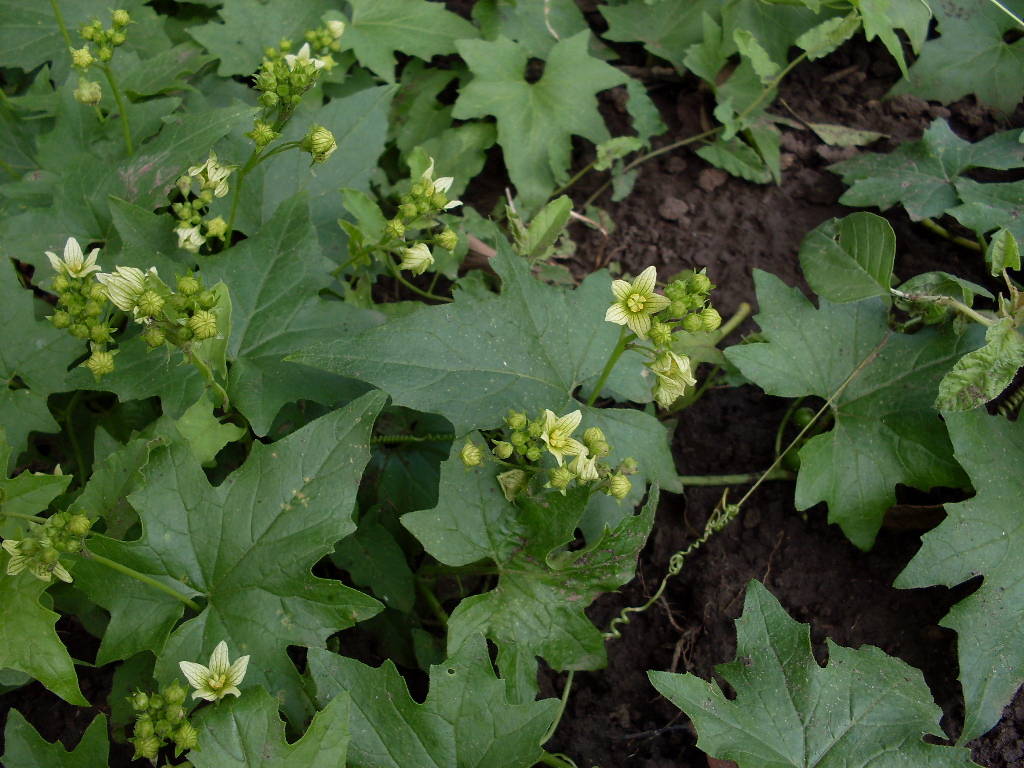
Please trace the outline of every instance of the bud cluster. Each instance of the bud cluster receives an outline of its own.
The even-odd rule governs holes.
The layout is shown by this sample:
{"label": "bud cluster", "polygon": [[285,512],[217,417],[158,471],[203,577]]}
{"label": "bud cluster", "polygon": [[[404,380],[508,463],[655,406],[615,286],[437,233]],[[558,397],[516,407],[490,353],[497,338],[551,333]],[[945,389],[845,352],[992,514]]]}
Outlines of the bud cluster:
{"label": "bud cluster", "polygon": [[136,749],[133,759],[146,758],[155,764],[160,749],[170,741],[175,745],[175,758],[190,749],[196,749],[198,745],[198,730],[188,722],[183,704],[186,697],[186,690],[176,680],[156,694],[147,694],[138,689],[127,699],[137,716],[130,742]]}
{"label": "bud cluster", "polygon": [[[525,412],[511,411],[505,419],[505,427],[499,436],[490,437],[490,455],[496,462],[512,468],[496,476],[505,496],[511,502],[528,489],[534,476],[545,475],[548,481],[542,487],[555,489],[564,495],[570,487],[585,485],[610,495],[620,501],[628,495],[632,487],[627,475],[637,472],[637,463],[629,457],[616,468],[604,460],[612,450],[600,428],[592,427],[584,431],[581,442],[572,437],[581,420],[580,410],[558,418],[549,410],[545,410],[534,420],[529,420]],[[468,439],[458,455],[467,468],[483,465],[485,451]],[[558,465],[549,469],[541,466],[545,453],[551,453]],[[569,463],[564,462],[565,455],[574,457]]]}
{"label": "bud cluster", "polygon": [[[408,229],[425,229],[433,226],[433,219],[444,212],[461,205],[461,201],[448,199],[447,193],[454,181],[453,177],[433,178],[434,162],[431,158],[430,166],[412,186],[410,192],[401,196],[396,216],[386,224],[382,246],[395,247],[396,243],[404,243]],[[434,259],[428,242],[422,241],[400,249],[397,255],[401,257],[400,268],[409,270],[415,275],[422,274],[433,265]],[[458,236],[450,227],[444,226],[441,231],[431,235],[430,240],[433,244],[450,252],[454,251],[458,244]]]}
{"label": "bud cluster", "polygon": [[[209,238],[225,239],[228,224],[219,216],[209,220],[203,220],[215,198],[224,197],[230,190],[228,179],[238,166],[218,163],[216,154],[211,150],[206,163],[188,168],[187,175],[180,176],[176,185],[183,199],[170,205],[176,219],[175,233],[178,237],[178,246],[196,254]],[[199,190],[197,194],[193,192],[193,182],[198,182]]]}
{"label": "bud cluster", "polygon": [[74,92],[75,98],[81,103],[92,106],[98,105],[102,97],[102,89],[99,81],[90,81],[85,76],[89,68],[98,61],[104,66],[111,60],[115,49],[126,42],[126,28],[131,22],[128,12],[122,9],[111,11],[111,27],[105,30],[99,18],[94,17],[80,28],[80,37],[87,42],[81,49],[70,48],[72,64],[79,74],[78,86]]}
{"label": "bud cluster", "polygon": [[30,523],[29,533],[20,540],[6,539],[1,546],[11,555],[6,571],[8,575],[15,575],[27,569],[38,579],[49,583],[54,575],[61,580],[70,583],[73,577],[59,561],[61,554],[81,552],[93,522],[85,515],[59,512],[46,519],[44,523]]}

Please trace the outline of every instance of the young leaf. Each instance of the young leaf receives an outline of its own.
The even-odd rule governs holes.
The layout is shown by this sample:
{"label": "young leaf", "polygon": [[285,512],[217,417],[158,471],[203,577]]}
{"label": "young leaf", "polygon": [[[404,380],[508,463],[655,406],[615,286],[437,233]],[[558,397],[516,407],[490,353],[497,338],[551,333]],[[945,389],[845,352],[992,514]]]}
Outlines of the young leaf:
{"label": "young leaf", "polygon": [[429,60],[435,56],[455,53],[458,41],[479,38],[479,33],[470,23],[436,3],[419,0],[349,0],[352,11],[351,19],[340,42],[344,48],[353,50],[359,62],[390,83],[394,82],[395,51]]}
{"label": "young leaf", "polygon": [[967,472],[978,494],[968,501],[945,505],[947,517],[935,530],[924,534],[922,547],[894,584],[899,588],[916,588],[940,584],[952,587],[983,574],[984,579],[978,589],[955,605],[940,624],[957,631],[960,674],[966,706],[965,722],[959,743],[966,743],[992,728],[1024,679],[1024,645],[1020,641],[1021,596],[1024,585],[1024,561],[1017,555],[1024,543],[1020,520],[1020,499],[1024,497],[1024,477],[1020,471],[1024,445],[1024,421],[1011,422],[980,410],[945,416],[957,459]]}
{"label": "young leaf", "polygon": [[109,745],[106,716],[98,714],[89,725],[75,749],[69,753],[60,742],[48,743],[25,719],[17,709],[11,709],[4,732],[5,750],[1,758],[6,768],[99,768],[108,764]]}
{"label": "young leaf", "polygon": [[335,768],[346,765],[349,740],[349,697],[343,691],[314,716],[306,731],[298,741],[289,744],[285,737],[285,725],[278,712],[279,703],[261,687],[217,707],[204,708],[197,716],[195,724],[200,732],[200,748],[189,752],[187,756],[194,768]]}
{"label": "young leaf", "polygon": [[546,61],[543,75],[536,83],[528,83],[524,76],[529,56],[524,48],[501,36],[494,42],[463,40],[458,42],[459,51],[475,77],[462,89],[452,115],[460,120],[491,115],[497,118],[499,143],[502,147],[509,175],[525,207],[536,209],[563,178],[571,161],[571,137],[576,134],[598,144],[611,137],[597,108],[596,93],[626,83],[627,77],[606,63],[592,57],[587,52],[590,31],[583,31],[554,45]]}
{"label": "young leaf", "polygon": [[703,27],[700,20],[706,15],[715,22],[720,18],[721,0],[662,0],[654,5],[635,1],[618,6],[602,5],[598,9],[608,23],[609,29],[603,36],[609,40],[619,42],[643,42],[648,53],[671,62],[680,72],[686,68],[682,60],[691,46],[701,43]]}
{"label": "young leaf", "polygon": [[839,201],[845,205],[886,208],[900,202],[913,220],[938,216],[957,205],[959,200],[954,184],[960,174],[972,168],[981,167],[1003,170],[1018,167],[1024,162],[1024,146],[1019,143],[1020,131],[1000,132],[972,145],[956,136],[945,121],[935,120],[918,142],[904,142],[890,154],[865,154],[830,166],[830,170],[840,175],[850,188]]}
{"label": "young leaf", "polygon": [[828,642],[829,663],[822,669],[812,654],[809,625],[800,624],[789,617],[772,594],[757,581],[749,582],[742,618],[736,620],[737,642],[736,660],[715,668],[737,693],[734,699],[727,698],[716,682],[707,682],[695,676],[653,671],[648,673],[653,685],[692,720],[699,735],[697,747],[720,760],[735,760],[739,768],[825,768],[832,765],[847,768],[945,768],[973,766],[968,749],[925,743],[923,735],[944,737],[939,722],[942,712],[933,701],[920,671],[870,645],[854,650]]}
{"label": "young leaf", "polygon": [[989,232],[1004,227],[1015,239],[1024,240],[1024,221],[1020,221],[1020,214],[1024,200],[1024,183],[1019,182],[999,183],[979,183],[969,179],[961,178],[956,180],[956,191],[963,204],[949,210],[949,214],[964,226],[974,230],[979,237],[983,237]]}
{"label": "young leaf", "polygon": [[950,330],[926,329],[914,335],[897,334],[889,330],[885,305],[876,298],[838,306],[822,299],[817,310],[796,288],[789,288],[769,273],[754,271],[761,312],[757,317],[766,343],[733,346],[724,353],[744,374],[770,394],[792,398],[811,394],[830,399],[850,378],[850,382],[832,404],[835,428],[810,440],[800,452],[801,464],[794,500],[798,509],[805,509],[822,500],[829,504],[829,521],[838,523],[851,541],[862,549],[871,548],[886,509],[894,503],[897,482],[924,489],[938,485],[961,487],[967,478],[954,460],[943,422],[932,405],[939,380],[964,353],[977,346],[977,334],[971,331],[959,338]]}
{"label": "young leaf", "polygon": [[[73,478],[69,475],[37,474],[25,471],[8,480],[8,466],[10,462],[11,448],[7,441],[4,428],[0,425],[0,502],[4,514],[35,515],[47,509],[50,502],[64,491]],[[19,538],[18,532],[25,529],[25,523],[12,517],[0,518],[0,536],[7,538]]]}
{"label": "young leaf", "polygon": [[547,256],[558,238],[564,231],[572,211],[572,201],[568,196],[564,195],[550,202],[533,217],[527,230],[526,256],[531,263]]}
{"label": "young leaf", "polygon": [[772,180],[772,175],[761,156],[748,144],[735,137],[727,140],[720,137],[712,144],[703,146],[696,150],[697,154],[703,159],[715,166],[727,171],[731,174],[755,183],[767,183]]}
{"label": "young leaf", "polygon": [[986,260],[989,264],[990,270],[993,277],[998,277],[1005,269],[1020,270],[1021,262],[1018,244],[1012,233],[1005,229],[1001,229],[992,237],[986,255]]}
{"label": "young leaf", "polygon": [[[974,92],[981,101],[1010,114],[1024,95],[1024,40],[1003,39],[1009,31],[1021,31],[1014,19],[995,3],[988,0],[934,0],[928,3],[938,21],[939,37],[924,43],[919,57],[907,74],[888,94],[911,93],[921,98],[949,103]],[[1021,5],[1013,4],[1019,15]]]}
{"label": "young leaf", "polygon": [[588,500],[586,489],[571,491],[564,497],[556,493],[537,498],[521,498],[515,507],[504,499],[493,470],[467,471],[456,455],[443,464],[437,508],[405,514],[401,521],[436,559],[448,565],[463,565],[485,559],[495,562],[500,577],[493,591],[465,599],[452,614],[449,624],[448,651],[452,651],[473,634],[483,632],[499,646],[498,662],[504,677],[521,701],[536,691],[536,656],[541,656],[555,669],[594,669],[606,664],[603,638],[583,611],[600,593],[618,588],[634,576],[636,557],[650,530],[659,492],[655,485],[640,516],[626,515],[614,529],[602,528],[584,550],[565,553],[561,548],[573,539]]}
{"label": "young leaf", "polygon": [[43,593],[49,585],[25,570],[12,577],[5,572],[11,556],[5,550],[0,557],[0,598],[4,606],[0,614],[0,669],[7,668],[18,670],[30,675],[67,702],[80,706],[90,706],[80,690],[72,659],[54,629],[58,614],[44,607],[40,602]]}
{"label": "young leaf", "polygon": [[745,29],[735,29],[733,35],[734,41],[741,55],[749,59],[755,72],[765,85],[769,85],[780,70],[780,65],[774,61],[750,31]]}
{"label": "young leaf", "polygon": [[204,395],[177,420],[176,426],[178,430],[188,441],[197,459],[204,465],[212,463],[219,451],[230,442],[238,440],[248,432],[244,428],[229,423],[223,424],[213,415],[214,405],[207,392]]}
{"label": "young leaf", "polygon": [[145,471],[146,485],[130,497],[143,523],[142,538],[130,543],[93,536],[89,549],[189,594],[205,594],[206,605],[198,615],[176,628],[164,645],[154,624],[138,622],[134,612],[159,612],[160,622],[182,616],[183,604],[146,584],[112,573],[85,557],[74,565],[82,570],[82,587],[112,614],[101,650],[104,659],[127,658],[139,650],[137,635],[148,630],[148,647],[158,653],[156,678],[165,681],[179,676],[178,661],[206,659],[216,644],[225,639],[234,652],[252,655],[243,689],[261,684],[281,699],[290,717],[300,720],[307,704],[298,673],[286,652],[288,645],[321,646],[329,635],[379,611],[378,602],[337,582],[311,577],[310,568],[340,539],[356,530],[352,514],[358,482],[369,453],[369,432],[385,397],[372,392],[350,405],[321,418],[271,446],[257,443],[244,465],[218,487],[211,487],[192,452],[180,442],[155,450]]}
{"label": "young leaf", "polygon": [[890,224],[884,218],[868,213],[855,213],[840,219],[831,219],[820,225],[805,237],[799,252],[800,263],[809,285],[818,295],[834,303],[845,303],[875,296],[889,296],[895,253],[895,235]]}
{"label": "young leaf", "polygon": [[814,60],[825,56],[832,52],[859,31],[861,26],[860,21],[855,15],[844,17],[834,17],[823,22],[800,35],[795,41],[796,45],[806,51],[808,60]]}
{"label": "young leaf", "polygon": [[307,658],[320,706],[347,694],[351,696],[351,741],[349,748],[351,764],[373,768],[520,768],[534,764],[542,754],[541,740],[557,715],[558,701],[551,699],[514,704],[508,701],[502,681],[496,679],[483,637],[476,635],[441,664],[431,666],[429,691],[422,705],[413,700],[402,677],[389,659],[376,669],[354,660],[314,648]]}
{"label": "young leaf", "polygon": [[481,0],[473,5],[473,17],[479,23],[484,37],[490,41],[502,36],[523,45],[531,57],[547,58],[553,45],[559,40],[570,37],[589,28],[582,12],[574,0],[519,0],[515,4],[492,0]]}
{"label": "young leaf", "polygon": [[986,345],[963,356],[941,382],[935,407],[947,412],[967,411],[978,407],[998,397],[1012,382],[1017,372],[1024,364],[1024,339],[1016,329],[1012,318],[1007,317],[986,330]]}

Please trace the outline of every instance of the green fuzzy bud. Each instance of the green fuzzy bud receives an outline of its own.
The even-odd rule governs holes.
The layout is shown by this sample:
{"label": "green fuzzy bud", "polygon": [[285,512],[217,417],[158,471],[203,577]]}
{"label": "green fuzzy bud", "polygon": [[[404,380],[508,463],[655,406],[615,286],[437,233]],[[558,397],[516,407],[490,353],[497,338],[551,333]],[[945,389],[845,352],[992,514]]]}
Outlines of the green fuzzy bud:
{"label": "green fuzzy bud", "polygon": [[279,43],[279,49],[282,54],[286,54],[290,52],[292,47],[292,41],[287,38],[282,38]]}
{"label": "green fuzzy bud", "polygon": [[112,16],[112,23],[114,27],[125,27],[131,22],[130,17],[128,12],[123,9],[118,9],[113,11]]}
{"label": "green fuzzy bud", "polygon": [[590,449],[591,454],[596,458],[602,458],[608,455],[612,449],[608,442],[602,440],[600,441],[596,441]]}
{"label": "green fuzzy bud", "polygon": [[[134,710],[138,712],[142,712],[148,709],[149,703],[149,697],[145,693],[138,689],[132,696],[127,699]],[[136,734],[138,734],[138,724],[136,727]]]}
{"label": "green fuzzy bud", "polygon": [[177,278],[177,291],[185,296],[191,296],[199,292],[201,288],[199,281],[193,275],[187,275]]}
{"label": "green fuzzy bud", "polygon": [[532,462],[536,462],[540,460],[542,453],[540,449],[536,446],[530,446],[525,455],[528,460]]}
{"label": "green fuzzy bud", "polygon": [[97,379],[102,376],[112,373],[115,368],[113,353],[106,351],[98,350],[94,350],[87,361],[83,364],[89,369]]}
{"label": "green fuzzy bud", "polygon": [[688,314],[683,318],[682,323],[684,330],[690,333],[696,333],[704,330],[704,324],[700,315],[694,314]]}
{"label": "green fuzzy bud", "polygon": [[336,140],[331,131],[324,127],[313,124],[300,142],[300,150],[310,153],[314,163],[324,163],[337,148]]}
{"label": "green fuzzy bud", "polygon": [[169,304],[173,310],[180,313],[184,311],[191,306],[190,300],[184,296],[177,294],[173,294],[169,300]]}
{"label": "green fuzzy bud", "polygon": [[94,29],[92,24],[84,24],[81,28],[79,33],[82,39],[89,41],[93,40],[94,36]]}
{"label": "green fuzzy bud", "polygon": [[55,292],[60,293],[66,292],[70,287],[70,281],[64,274],[57,274],[52,281],[52,287]]}
{"label": "green fuzzy bud", "polygon": [[98,52],[98,58],[103,62],[109,62],[113,55],[113,50],[110,46],[106,45],[100,45]]}
{"label": "green fuzzy bud", "polygon": [[404,203],[399,206],[399,212],[402,218],[406,220],[412,220],[419,216],[419,210],[415,203]]}
{"label": "green fuzzy bud", "polygon": [[102,302],[107,302],[107,294],[102,284],[98,283],[94,283],[88,287],[88,291],[83,289],[83,295],[93,301]]}
{"label": "green fuzzy bud", "polygon": [[720,326],[722,321],[721,317],[718,311],[711,307],[707,307],[701,311],[699,316],[705,331],[710,332],[717,330]]}
{"label": "green fuzzy bud", "polygon": [[161,718],[154,723],[154,731],[157,736],[162,739],[166,738],[174,729],[174,727],[167,719]]}
{"label": "green fuzzy bud", "polygon": [[[202,203],[209,205],[213,202],[215,195],[214,190],[209,188],[200,190],[199,198]],[[195,226],[201,222],[201,217],[198,221],[194,220],[192,222]]]}
{"label": "green fuzzy bud", "polygon": [[685,300],[688,295],[687,281],[681,280],[676,280],[666,286],[663,294],[672,301],[676,301]]}
{"label": "green fuzzy bud", "polygon": [[269,109],[272,109],[278,106],[280,102],[279,96],[274,91],[269,91],[261,94],[259,98],[260,103],[265,107]]}
{"label": "green fuzzy bud", "polygon": [[628,457],[621,462],[618,472],[624,475],[632,475],[638,473],[638,463],[632,457]]}
{"label": "green fuzzy bud", "polygon": [[67,523],[67,531],[73,535],[81,538],[85,536],[89,533],[92,523],[87,516],[80,514],[74,514]]}
{"label": "green fuzzy bud", "polygon": [[206,223],[207,235],[209,237],[224,238],[227,232],[227,222],[220,216],[218,216]]}
{"label": "green fuzzy bud", "polygon": [[205,339],[212,338],[217,335],[217,325],[215,315],[211,312],[204,310],[199,310],[188,320],[188,325],[194,334],[195,339],[201,341]]}
{"label": "green fuzzy bud", "polygon": [[52,565],[58,561],[61,554],[59,550],[53,547],[48,547],[40,552],[38,556],[39,561],[47,565]]}
{"label": "green fuzzy bud", "polygon": [[444,210],[445,206],[449,203],[447,196],[442,192],[435,192],[430,196],[429,201],[432,208],[439,210]]}
{"label": "green fuzzy bud", "polygon": [[142,333],[142,337],[150,349],[154,349],[163,345],[166,340],[166,335],[163,329],[156,325],[152,325]]}
{"label": "green fuzzy bud", "polygon": [[481,448],[475,445],[467,438],[466,442],[458,454],[464,465],[468,468],[482,465],[482,452]]}
{"label": "green fuzzy bud", "polygon": [[627,497],[632,488],[632,484],[628,478],[621,474],[616,474],[610,479],[608,487],[608,494],[620,501]]}
{"label": "green fuzzy bud", "polygon": [[[258,148],[262,149],[281,136],[281,134],[273,129],[271,124],[256,119],[253,130],[244,135],[252,139]],[[264,89],[268,91],[273,89]]]}
{"label": "green fuzzy bud", "polygon": [[76,100],[80,103],[89,106],[94,106],[99,104],[102,98],[102,89],[99,82],[82,79],[79,83],[73,94]]}
{"label": "green fuzzy bud", "polygon": [[436,236],[435,241],[439,246],[452,253],[458,245],[458,237],[454,231],[449,228],[445,228],[440,234]]}
{"label": "green fuzzy bud", "polygon": [[413,198],[420,198],[427,194],[430,184],[422,179],[413,183],[411,189],[411,194]]}
{"label": "green fuzzy bud", "polygon": [[104,304],[97,301],[87,301],[82,308],[82,314],[88,318],[96,318],[104,312]]}
{"label": "green fuzzy bud", "polygon": [[111,32],[110,38],[110,42],[114,47],[118,47],[122,45],[126,42],[126,34],[122,31],[118,31]]}
{"label": "green fuzzy bud", "polygon": [[196,300],[201,309],[208,310],[216,306],[218,300],[216,294],[212,291],[206,290],[199,294]]}
{"label": "green fuzzy bud", "polygon": [[183,752],[188,750],[195,749],[198,745],[198,731],[189,723],[185,721],[171,736],[176,746],[175,755],[178,756]]}
{"label": "green fuzzy bud", "polygon": [[698,273],[693,275],[689,282],[690,291],[694,293],[706,294],[715,287],[710,280],[705,274]]}
{"label": "green fuzzy bud", "polygon": [[593,452],[592,446],[597,443],[605,441],[606,437],[601,429],[597,427],[590,427],[583,432],[582,439],[584,445]]}
{"label": "green fuzzy bud", "polygon": [[84,340],[89,338],[91,332],[89,327],[83,323],[75,323],[69,327],[69,333],[74,337],[78,339]]}
{"label": "green fuzzy bud", "polygon": [[177,328],[176,332],[177,338],[177,344],[184,343],[190,341],[194,338],[194,333],[188,325]]}
{"label": "green fuzzy bud", "polygon": [[403,238],[406,230],[405,226],[400,218],[395,218],[388,221],[384,230],[385,236],[389,239],[395,240]]}
{"label": "green fuzzy bud", "polygon": [[653,320],[649,333],[649,337],[656,346],[670,346],[672,342],[672,325]]}
{"label": "green fuzzy bud", "polygon": [[679,300],[672,300],[669,305],[665,314],[667,317],[676,318],[681,318],[689,311],[689,302],[686,298]]}
{"label": "green fuzzy bud", "polygon": [[510,415],[504,419],[506,423],[512,430],[523,430],[527,428],[528,424],[528,420],[524,412],[520,412],[510,411]]}
{"label": "green fuzzy bud", "polygon": [[563,490],[571,483],[575,476],[566,466],[553,468],[550,473],[549,486]]}
{"label": "green fuzzy bud", "polygon": [[421,199],[416,203],[417,215],[427,215],[431,213],[433,209],[431,205],[429,200],[425,199]]}
{"label": "green fuzzy bud", "polygon": [[492,448],[492,453],[497,459],[502,460],[508,459],[512,455],[514,448],[511,443],[504,441],[497,441]]}
{"label": "green fuzzy bud", "polygon": [[525,432],[519,431],[513,431],[510,437],[510,443],[514,446],[524,446],[527,442],[528,438]]}
{"label": "green fuzzy bud", "polygon": [[105,324],[98,324],[91,327],[89,337],[90,341],[97,343],[104,343],[112,341],[112,336],[111,334],[113,329]]}
{"label": "green fuzzy bud", "polygon": [[163,298],[159,294],[154,291],[149,290],[144,292],[138,299],[137,304],[137,309],[139,314],[147,316],[155,316],[162,310],[165,302]]}
{"label": "green fuzzy bud", "polygon": [[182,704],[185,700],[187,693],[186,689],[175,679],[171,684],[163,689],[163,696],[168,706],[177,706]]}
{"label": "green fuzzy bud", "polygon": [[61,329],[65,329],[70,327],[72,323],[72,318],[70,314],[63,310],[57,310],[50,318],[51,321],[56,328]]}
{"label": "green fuzzy bud", "polygon": [[151,694],[149,705],[152,710],[158,710],[163,708],[165,704],[164,698],[159,694]]}
{"label": "green fuzzy bud", "polygon": [[147,759],[155,764],[161,746],[161,742],[154,733],[146,737],[136,737],[130,740],[135,748],[135,753],[132,760],[143,758]]}
{"label": "green fuzzy bud", "polygon": [[91,53],[88,46],[84,46],[80,49],[71,48],[70,50],[73,66],[83,70],[87,69],[95,60]]}
{"label": "green fuzzy bud", "polygon": [[[153,735],[154,731],[152,720],[148,714],[144,714],[139,716],[136,722],[133,735],[137,738],[145,739]],[[135,695],[140,696],[145,700],[146,695],[140,692]],[[144,711],[147,707],[137,708]],[[133,701],[133,708],[135,706]]]}

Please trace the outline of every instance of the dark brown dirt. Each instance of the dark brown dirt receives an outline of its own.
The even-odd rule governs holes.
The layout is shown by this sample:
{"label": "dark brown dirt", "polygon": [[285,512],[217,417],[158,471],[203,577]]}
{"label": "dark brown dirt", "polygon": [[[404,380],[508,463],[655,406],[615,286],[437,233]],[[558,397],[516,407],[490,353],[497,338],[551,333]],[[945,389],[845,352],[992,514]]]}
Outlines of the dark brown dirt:
{"label": "dark brown dirt", "polygon": [[[561,727],[547,749],[569,755],[580,767],[703,768],[707,764],[687,719],[648,684],[647,670],[687,671],[710,679],[716,665],[731,660],[735,652],[734,621],[741,612],[745,587],[751,579],[762,580],[795,619],[811,624],[816,653],[823,662],[825,637],[850,648],[871,644],[921,669],[943,713],[943,727],[950,738],[957,736],[963,716],[954,634],[938,626],[939,619],[972,588],[900,591],[890,585],[918,548],[920,531],[883,530],[873,551],[863,554],[826,522],[824,508],[794,512],[791,483],[775,482],[758,489],[738,520],[690,558],[658,604],[623,629],[623,638],[609,644],[609,667],[597,672],[578,674]],[[706,267],[716,285],[715,304],[726,317],[743,302],[754,303],[752,269],[772,271],[790,284],[802,284],[796,252],[804,235],[824,220],[851,212],[837,203],[844,187],[825,167],[848,153],[825,146],[808,131],[785,129],[782,186],[758,186],[724,176],[684,148],[643,166],[633,195],[618,205],[599,199],[617,225],[608,238],[581,227],[573,232],[579,244],[573,267],[581,273],[615,260],[634,273],[653,263],[663,275],[691,267]],[[785,83],[780,95],[799,118],[880,131],[892,137],[874,148],[890,148],[919,135],[933,118],[949,116],[959,134],[973,141],[995,129],[991,116],[968,99],[949,110],[912,99],[881,101],[897,74],[884,51],[860,43],[849,45],[829,59],[799,67]],[[745,387],[714,389],[681,416],[674,442],[679,472],[688,475],[759,471],[772,463],[775,432],[789,403]],[[643,603],[661,580],[671,555],[697,538],[723,489],[692,487],[683,496],[668,496],[662,504],[636,580],[620,592],[598,600],[589,614],[603,628],[623,607]],[[905,277],[934,268],[986,283],[978,258],[917,227],[898,211],[887,215],[897,231],[897,273]],[[0,710],[15,706],[47,737],[73,746],[96,711],[69,707],[35,684],[0,698]],[[708,98],[688,80],[653,85],[670,133],[655,141],[659,147],[702,130]],[[994,730],[972,744],[975,761],[988,768],[1024,766],[1024,696],[1018,695]],[[80,667],[83,691],[91,701],[105,701],[111,671]],[[543,682],[548,693],[560,693],[565,677],[548,674]],[[61,622],[69,642],[86,636],[79,626]],[[611,118],[627,125],[612,97],[605,105]],[[130,751],[117,750],[111,765],[127,765]],[[578,203],[601,182],[574,191]],[[479,210],[491,210],[485,192]],[[772,111],[790,115],[779,101]],[[733,500],[746,489],[732,489]]]}

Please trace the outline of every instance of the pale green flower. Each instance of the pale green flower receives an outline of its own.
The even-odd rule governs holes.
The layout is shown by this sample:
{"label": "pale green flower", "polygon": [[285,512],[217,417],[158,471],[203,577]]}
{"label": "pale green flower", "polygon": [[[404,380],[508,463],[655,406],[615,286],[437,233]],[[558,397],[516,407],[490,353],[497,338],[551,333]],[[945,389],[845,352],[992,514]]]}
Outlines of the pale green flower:
{"label": "pale green flower", "polygon": [[570,463],[569,468],[582,482],[596,482],[600,477],[596,465],[596,457],[581,453]]}
{"label": "pale green flower", "polygon": [[[426,192],[427,196],[431,196],[436,193],[446,194],[454,182],[454,177],[441,177],[437,179],[433,179],[434,165],[434,160],[430,157],[430,165],[426,171],[421,175],[421,180],[428,184]],[[447,210],[462,205],[461,201],[455,200],[447,202],[442,209]]]}
{"label": "pale green flower", "polygon": [[630,283],[624,280],[615,280],[611,287],[617,299],[607,311],[605,320],[620,325],[625,325],[642,340],[646,340],[650,329],[652,316],[669,306],[671,300],[654,292],[657,276],[655,266],[651,266],[646,269]]}
{"label": "pale green flower", "polygon": [[329,20],[324,23],[334,39],[338,39],[342,37],[346,26],[344,22],[339,20]]}
{"label": "pale green flower", "polygon": [[571,437],[572,433],[580,424],[582,417],[581,410],[557,418],[551,410],[545,410],[544,415],[545,420],[543,430],[540,436],[545,443],[549,452],[554,455],[559,465],[563,464],[563,455],[570,455],[575,456],[587,453],[586,446]]}
{"label": "pale green flower", "polygon": [[687,386],[695,386],[697,382],[691,371],[691,365],[689,357],[679,355],[671,351],[663,351],[649,366],[657,377],[652,393],[655,399],[662,408],[667,409],[680,397],[684,394]]}
{"label": "pale green flower", "polygon": [[100,249],[96,248],[91,251],[88,257],[84,257],[82,250],[76,239],[72,237],[67,240],[63,253],[63,259],[59,259],[55,253],[49,251],[45,252],[53,269],[59,274],[63,274],[70,278],[80,278],[85,277],[94,272],[101,272],[101,267],[95,264]]}
{"label": "pale green flower", "polygon": [[65,567],[58,561],[48,564],[42,562],[37,558],[24,555],[20,553],[19,548],[20,540],[12,540],[8,539],[3,541],[2,548],[11,555],[6,568],[7,575],[14,576],[27,568],[38,580],[51,583],[53,575],[67,583],[72,583],[72,577]]}
{"label": "pale green flower", "polygon": [[221,641],[213,651],[208,667],[194,662],[184,661],[179,662],[179,666],[191,686],[197,689],[192,695],[193,699],[200,698],[210,701],[218,701],[227,695],[239,696],[240,692],[237,686],[244,677],[249,659],[248,655],[238,658],[233,664],[229,662],[228,648],[226,641]]}
{"label": "pale green flower", "polygon": [[325,66],[325,62],[319,59],[311,57],[311,52],[309,43],[307,42],[302,46],[297,54],[288,54],[284,57],[290,70],[294,70],[297,64],[312,64],[317,71]]}
{"label": "pale green flower", "polygon": [[501,488],[506,499],[510,502],[514,502],[518,494],[525,488],[528,483],[528,475],[524,470],[512,469],[497,475],[497,480]]}
{"label": "pale green flower", "polygon": [[199,179],[201,189],[212,189],[215,197],[223,197],[229,192],[229,185],[227,179],[237,166],[220,164],[215,153],[211,149],[208,159],[204,164],[188,168],[188,175]]}
{"label": "pale green flower", "polygon": [[[135,310],[139,299],[146,291],[146,273],[137,268],[117,266],[114,273],[100,273],[95,278],[104,285],[109,300],[124,312]],[[150,272],[155,275],[155,268],[151,268]]]}
{"label": "pale green flower", "polygon": [[415,275],[421,275],[434,263],[434,259],[428,246],[423,243],[418,243],[410,248],[406,248],[402,250],[402,260],[399,266],[402,269],[408,269]]}
{"label": "pale green flower", "polygon": [[193,253],[197,253],[202,245],[205,243],[207,238],[202,234],[198,225],[191,227],[179,227],[175,229],[178,239],[178,247]]}

